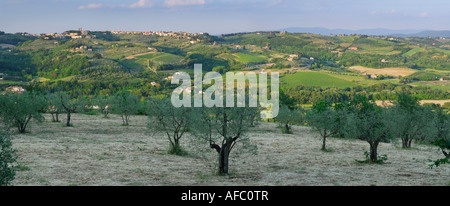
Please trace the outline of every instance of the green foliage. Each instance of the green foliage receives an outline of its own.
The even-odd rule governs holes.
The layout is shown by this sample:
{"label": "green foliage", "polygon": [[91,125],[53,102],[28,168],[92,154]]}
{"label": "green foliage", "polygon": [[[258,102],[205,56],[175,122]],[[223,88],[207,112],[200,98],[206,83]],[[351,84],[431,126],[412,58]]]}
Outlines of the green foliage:
{"label": "green foliage", "polygon": [[49,112],[52,116],[52,122],[60,122],[59,118],[59,114],[63,112],[64,110],[60,101],[61,101],[60,97],[56,94],[55,93],[51,93],[46,95],[47,105],[47,112]]}
{"label": "green foliage", "polygon": [[0,35],[0,42],[5,44],[18,45],[19,45],[26,42],[31,42],[37,39],[37,37],[33,36],[25,36],[20,33],[12,34],[7,34],[3,32],[4,33]]}
{"label": "green foliage", "polygon": [[99,53],[95,53],[93,56],[93,58],[97,59],[101,59],[104,57]]}
{"label": "green foliage", "polygon": [[121,91],[116,94],[113,98],[112,103],[112,111],[113,113],[121,115],[123,122],[124,127],[129,125],[129,119],[131,115],[135,114],[138,110],[138,106],[139,102],[138,101],[138,97],[134,95],[127,91]]}
{"label": "green foliage", "polygon": [[418,71],[404,78],[412,79],[410,80],[417,81],[434,81],[439,80],[439,79],[444,77],[444,75],[440,73],[427,71]]}
{"label": "green foliage", "polygon": [[344,135],[344,137],[349,138],[360,139],[368,142],[370,146],[370,159],[373,163],[378,161],[378,147],[380,142],[385,142],[391,140],[393,137],[389,133],[387,126],[388,122],[387,120],[386,109],[379,107],[373,102],[369,101],[368,97],[356,95],[350,102],[346,103],[342,106],[343,111],[346,112],[345,124],[341,127],[341,131]]}
{"label": "green foliage", "polygon": [[449,114],[440,107],[436,107],[434,113],[434,118],[432,122],[432,126],[431,135],[429,135],[429,137],[428,141],[433,143],[440,148],[444,156],[444,158],[436,160],[430,167],[433,168],[433,166],[439,167],[442,163],[443,164],[449,163],[450,151],[450,114]]}
{"label": "green foliage", "polygon": [[219,170],[219,175],[228,174],[229,168],[229,157],[231,152],[237,143],[241,143],[240,151],[256,152],[256,145],[251,144],[250,140],[246,135],[251,125],[253,114],[250,114],[259,111],[245,107],[216,107],[208,108],[204,107],[202,108],[196,108],[192,116],[194,118],[192,127],[191,127],[193,135],[199,139],[207,142],[210,148],[215,150],[219,156],[218,160]]}
{"label": "green foliage", "polygon": [[191,123],[193,114],[192,112],[192,108],[183,107],[177,108],[172,105],[170,98],[165,98],[161,99],[153,98],[149,101],[147,115],[148,113],[149,119],[148,128],[150,132],[160,132],[164,133],[167,137],[170,143],[169,154],[181,155],[185,154],[180,144],[180,140],[185,134],[188,130]]}
{"label": "green foliage", "polygon": [[434,145],[439,147],[442,151],[445,156],[445,158],[436,160],[434,163],[435,164],[430,165],[431,169],[434,166],[438,167],[443,164],[447,164],[450,163],[449,159],[450,157],[450,152],[448,152],[450,149],[450,140],[442,139],[438,139],[434,144]]}
{"label": "green foliage", "polygon": [[81,74],[83,70],[89,67],[89,63],[87,57],[83,56],[76,55],[70,56],[70,52],[63,52],[52,50],[46,50],[42,49],[34,51],[29,51],[26,53],[32,57],[30,64],[33,69],[33,66],[39,75],[52,79],[72,76]]}
{"label": "green foliage", "polygon": [[42,95],[33,93],[25,92],[21,94],[19,93],[14,93],[8,92],[4,95],[0,95],[0,115],[3,120],[9,125],[17,127],[20,133],[25,133],[28,124],[32,118],[39,122],[43,122],[44,118],[41,113],[45,111],[46,105],[45,99]]}
{"label": "green foliage", "polygon": [[276,120],[279,124],[279,128],[280,127],[283,134],[292,134],[292,129],[291,131],[292,126],[301,123],[302,119],[302,115],[300,111],[297,109],[293,109],[291,110],[288,106],[284,105],[283,105],[279,108],[279,112],[277,118],[276,116]]}
{"label": "green foliage", "polygon": [[312,86],[304,86],[302,85],[290,87],[286,87],[285,93],[294,99],[296,104],[311,104],[326,98],[332,102],[341,102],[348,101],[355,95],[361,95],[366,96],[372,100],[393,100],[397,98],[396,91],[403,91],[420,100],[433,99],[450,99],[450,94],[448,91],[444,90],[433,89],[428,87],[414,87],[407,85],[397,85],[390,83],[380,83],[378,84],[372,85],[365,88],[358,86],[350,88],[339,89],[337,88],[324,88]]}
{"label": "green foliage", "polygon": [[108,115],[111,111],[111,106],[113,102],[113,100],[111,97],[107,96],[98,96],[93,99],[94,105],[98,106],[100,110],[101,110],[104,115],[104,118],[109,118]]}
{"label": "green foliage", "polygon": [[367,159],[360,161],[362,160],[354,160],[357,162],[363,164],[368,164],[372,163],[379,164],[384,164],[388,159],[388,158],[386,154],[380,155],[379,156],[377,160],[376,161],[372,161],[370,157],[370,152],[365,150],[364,155],[366,158]]}
{"label": "green foliage", "polygon": [[307,121],[308,125],[312,127],[314,131],[318,132],[323,140],[322,146],[322,150],[325,151],[326,149],[326,138],[338,134],[340,127],[342,124],[339,113],[332,108],[332,103],[323,99],[322,101],[317,102],[313,105],[312,110],[308,112],[307,117]]}
{"label": "green foliage", "polygon": [[16,156],[16,151],[12,148],[12,144],[11,137],[8,132],[8,131],[2,128],[1,130],[0,128],[0,186],[5,186],[10,185],[10,183],[15,179],[16,171],[15,173],[15,168],[13,164],[16,162],[17,154]]}
{"label": "green foliage", "polygon": [[394,104],[390,111],[389,128],[391,135],[392,135],[401,139],[403,148],[410,148],[412,140],[427,139],[427,136],[432,134],[430,130],[433,117],[432,111],[429,108],[420,106],[418,99],[405,92],[399,92],[397,95],[397,99]]}
{"label": "green foliage", "polygon": [[213,68],[212,71],[217,72],[221,74],[223,74],[227,72],[227,70],[225,66],[217,66]]}
{"label": "green foliage", "polygon": [[296,104],[295,99],[290,96],[286,93],[286,89],[285,88],[281,88],[279,92],[279,99],[280,105],[285,105],[291,110],[295,108]]}
{"label": "green foliage", "polygon": [[59,97],[59,107],[63,108],[67,115],[66,121],[66,125],[67,127],[71,127],[72,126],[71,121],[71,115],[72,113],[81,112],[85,111],[86,107],[87,107],[85,99],[81,98],[76,99],[71,97],[65,92],[59,92],[55,94]]}
{"label": "green foliage", "polygon": [[201,63],[204,71],[212,71],[213,68],[218,66],[222,66],[229,67],[229,63],[225,60],[214,56],[214,54],[210,53],[205,54],[203,53],[190,53],[189,55],[188,53],[184,59],[185,64],[190,68],[194,68],[194,64],[198,64]]}
{"label": "green foliage", "polygon": [[450,110],[450,102],[448,102],[444,103],[444,105],[442,107],[448,110]]}
{"label": "green foliage", "polygon": [[157,70],[173,70],[175,67],[171,64],[162,64],[157,66]]}

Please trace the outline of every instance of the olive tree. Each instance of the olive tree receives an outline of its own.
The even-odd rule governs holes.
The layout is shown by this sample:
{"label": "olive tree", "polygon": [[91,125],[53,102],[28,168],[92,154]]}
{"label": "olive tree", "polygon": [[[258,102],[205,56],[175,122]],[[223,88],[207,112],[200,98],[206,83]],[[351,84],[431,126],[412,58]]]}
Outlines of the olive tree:
{"label": "olive tree", "polygon": [[17,127],[20,133],[25,133],[28,125],[31,119],[34,119],[39,122],[43,122],[44,118],[41,113],[44,111],[46,104],[44,97],[42,95],[33,93],[25,92],[21,94],[19,93],[11,93],[9,92],[3,95],[0,95],[0,113],[1,117],[6,123]]}
{"label": "olive tree", "polygon": [[15,169],[13,164],[15,163],[17,157],[15,151],[12,147],[12,143],[11,138],[7,129],[1,128],[0,131],[0,186],[5,186],[10,185],[10,183],[14,180],[15,176]]}
{"label": "olive tree", "polygon": [[292,126],[298,124],[302,121],[302,117],[301,112],[297,109],[291,109],[287,106],[286,105],[282,105],[279,110],[278,117],[277,115],[276,120],[279,124],[279,128],[280,127],[283,134],[292,134],[292,129],[291,131]]}
{"label": "olive tree", "polygon": [[65,92],[60,92],[56,94],[59,98],[59,102],[62,108],[63,108],[67,115],[66,122],[66,126],[69,127],[73,125],[70,122],[72,113],[80,112],[84,110],[86,107],[85,103],[84,103],[83,99],[78,99],[72,98]]}
{"label": "olive tree", "polygon": [[148,109],[147,113],[149,117],[148,129],[151,131],[163,132],[167,137],[170,143],[169,152],[171,154],[181,155],[184,153],[180,144],[180,139],[184,136],[187,131],[192,119],[192,108],[186,107],[180,107],[178,108],[173,106],[169,98],[160,99],[158,98],[152,98],[148,103]]}
{"label": "olive tree", "polygon": [[345,137],[350,138],[360,139],[368,142],[370,146],[369,159],[372,163],[378,163],[378,147],[381,142],[386,142],[391,140],[393,136],[389,135],[387,118],[386,109],[382,108],[378,106],[373,102],[368,100],[367,96],[356,95],[353,100],[349,102],[346,106],[346,116],[345,125],[341,128]]}
{"label": "olive tree", "polygon": [[397,100],[395,101],[390,113],[392,116],[390,123],[391,132],[395,137],[399,137],[402,141],[402,148],[410,148],[413,140],[421,139],[430,134],[428,130],[432,121],[433,116],[431,110],[425,107],[420,106],[419,101],[411,95],[404,92],[397,93]]}
{"label": "olive tree", "polygon": [[98,96],[93,100],[95,105],[99,107],[99,108],[102,112],[104,116],[102,117],[106,118],[110,118],[108,116],[111,112],[112,108],[111,106],[113,102],[113,98],[112,98],[108,96]]}
{"label": "olive tree", "polygon": [[59,117],[59,115],[64,109],[61,104],[60,102],[60,98],[57,94],[51,93],[46,96],[47,104],[47,110],[52,116],[52,122],[60,122]]}
{"label": "olive tree", "polygon": [[245,107],[238,107],[214,107],[208,108],[204,107],[194,112],[193,116],[195,119],[192,129],[192,133],[197,137],[204,140],[208,143],[210,148],[215,150],[218,154],[218,171],[220,175],[228,174],[229,170],[229,159],[231,152],[238,142],[242,143],[241,149],[248,149],[252,151],[256,150],[256,145],[251,144],[247,135],[246,135],[251,125],[251,113],[256,112],[256,110]]}
{"label": "olive tree", "polygon": [[136,114],[139,105],[138,98],[134,95],[127,91],[122,91],[120,92],[119,92],[113,97],[112,102],[112,112],[121,115],[124,127],[129,125],[129,119],[131,115]]}
{"label": "olive tree", "polygon": [[307,122],[310,127],[315,131],[319,133],[322,140],[322,146],[321,150],[326,151],[326,139],[331,136],[338,134],[339,129],[342,125],[342,121],[341,123],[338,112],[332,108],[332,103],[324,100],[314,103],[312,109],[307,114]]}
{"label": "olive tree", "polygon": [[431,126],[432,130],[431,129],[431,134],[429,137],[429,141],[434,143],[434,144],[440,148],[445,158],[435,161],[435,163],[430,167],[435,166],[440,166],[438,165],[449,163],[450,153],[450,114],[447,113],[443,108],[439,107],[437,107],[433,113],[434,118],[433,118]]}

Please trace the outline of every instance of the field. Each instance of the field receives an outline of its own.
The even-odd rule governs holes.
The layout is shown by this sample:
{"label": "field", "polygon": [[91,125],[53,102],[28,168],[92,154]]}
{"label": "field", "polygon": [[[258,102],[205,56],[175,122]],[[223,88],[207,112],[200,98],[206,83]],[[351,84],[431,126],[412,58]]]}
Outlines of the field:
{"label": "field", "polygon": [[419,52],[425,51],[425,49],[421,48],[416,48],[412,49],[409,51],[403,54],[402,56],[407,57],[413,56],[415,54]]}
{"label": "field", "polygon": [[389,68],[377,69],[360,66],[351,66],[350,69],[359,71],[360,72],[365,74],[380,75],[380,74],[387,75],[395,77],[404,76],[408,76],[418,71],[416,70],[415,70],[407,68]]}
{"label": "field", "polygon": [[168,53],[147,53],[143,55],[136,56],[136,58],[141,59],[147,59],[159,64],[180,64],[183,58],[183,57],[176,55]]}
{"label": "field", "polygon": [[280,82],[285,84],[291,87],[299,85],[311,86],[326,87],[335,87],[340,88],[353,87],[357,85],[353,83],[353,82],[338,78],[324,73],[316,72],[296,72],[298,73],[286,75],[280,78]]}
{"label": "field", "polygon": [[265,62],[266,60],[266,58],[262,56],[250,55],[252,54],[235,53],[237,54],[233,54],[238,57],[237,60],[244,63],[258,63]]}
{"label": "field", "polygon": [[[429,104],[430,103],[443,106],[445,103],[450,102],[450,100],[421,100],[419,101],[421,105],[425,104]],[[376,100],[378,101],[375,101],[377,105],[382,106],[389,106],[393,105],[393,101],[385,100],[387,101],[380,100]]]}
{"label": "field", "polygon": [[[450,167],[444,166],[432,169],[428,168],[429,160],[440,158],[442,154],[433,146],[414,144],[412,149],[399,149],[401,145],[381,143],[379,150],[379,154],[387,154],[389,160],[384,165],[361,164],[354,160],[364,159],[363,153],[369,149],[368,143],[362,141],[330,138],[328,142],[329,152],[320,151],[320,139],[314,136],[307,127],[294,127],[294,135],[282,135],[273,123],[262,123],[251,131],[250,138],[258,147],[257,154],[237,154],[235,149],[231,156],[231,174],[227,176],[214,176],[216,155],[206,144],[197,144],[188,137],[182,142],[189,154],[183,157],[175,156],[167,154],[168,140],[162,134],[152,134],[146,131],[146,116],[133,116],[129,127],[120,126],[121,118],[113,115],[108,120],[97,116],[75,114],[73,118],[74,127],[63,127],[61,123],[44,122],[40,125],[33,124],[29,133],[15,136],[14,146],[18,151],[19,170],[13,184],[20,185],[157,185],[336,185],[450,185]],[[45,119],[50,119],[48,114]]]}
{"label": "field", "polygon": [[434,89],[438,89],[449,90],[450,92],[450,80],[446,80],[442,81],[422,81],[411,83],[412,85],[421,86],[425,86],[430,87]]}

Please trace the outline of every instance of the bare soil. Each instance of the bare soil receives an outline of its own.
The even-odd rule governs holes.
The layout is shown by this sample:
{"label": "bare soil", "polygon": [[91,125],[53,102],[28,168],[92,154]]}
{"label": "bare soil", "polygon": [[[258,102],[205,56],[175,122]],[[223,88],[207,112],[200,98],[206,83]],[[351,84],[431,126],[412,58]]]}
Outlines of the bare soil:
{"label": "bare soil", "polygon": [[[320,151],[321,140],[306,127],[294,127],[292,135],[282,134],[274,123],[261,123],[248,134],[252,142],[258,146],[257,154],[238,154],[236,149],[231,153],[231,174],[227,176],[215,176],[217,155],[205,144],[198,144],[194,137],[188,136],[181,142],[188,154],[181,157],[167,154],[168,141],[164,135],[148,132],[146,128],[147,116],[132,116],[130,126],[121,126],[121,120],[119,116],[112,115],[107,119],[97,116],[75,114],[72,119],[74,127],[64,127],[62,123],[50,123],[50,115],[46,116],[47,121],[40,124],[33,123],[29,129],[29,133],[15,135],[14,146],[18,151],[19,170],[13,184],[18,185],[182,185],[302,185],[450,185],[450,167],[446,165],[432,169],[428,167],[430,161],[444,157],[435,146],[413,144],[413,149],[400,149],[400,145],[393,143],[382,143],[379,148],[379,154],[387,154],[388,162],[382,165],[357,163],[355,159],[364,160],[364,151],[369,151],[369,146],[365,141],[329,138],[327,145],[331,151],[327,152]],[[60,119],[64,122],[64,116]]]}

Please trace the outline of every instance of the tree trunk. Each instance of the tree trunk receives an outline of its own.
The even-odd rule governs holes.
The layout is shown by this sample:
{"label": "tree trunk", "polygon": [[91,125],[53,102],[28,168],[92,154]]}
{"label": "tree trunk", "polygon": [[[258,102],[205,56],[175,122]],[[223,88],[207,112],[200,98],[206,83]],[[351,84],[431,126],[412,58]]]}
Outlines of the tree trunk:
{"label": "tree trunk", "polygon": [[326,149],[326,136],[323,137],[323,142],[321,150],[325,151]]}
{"label": "tree trunk", "polygon": [[59,113],[60,112],[56,111],[55,116],[55,120],[56,122],[60,122],[59,119]]}
{"label": "tree trunk", "polygon": [[69,127],[71,126],[70,123],[71,114],[69,110],[67,113],[67,119],[66,126]]}
{"label": "tree trunk", "polygon": [[224,148],[222,148],[221,152],[219,154],[219,174],[222,175],[228,174],[229,162],[229,151],[227,151],[226,147]]}
{"label": "tree trunk", "polygon": [[51,113],[52,117],[52,122],[56,122],[56,120],[54,114],[55,113]]}
{"label": "tree trunk", "polygon": [[407,136],[406,138],[402,138],[402,148],[411,148],[411,145],[412,139],[409,139]]}
{"label": "tree trunk", "polygon": [[21,123],[19,123],[18,126],[19,133],[23,134],[24,132],[25,134],[25,124]]}
{"label": "tree trunk", "polygon": [[290,129],[289,124],[285,124],[285,132],[286,134],[290,134]]}
{"label": "tree trunk", "polygon": [[375,163],[378,161],[377,156],[377,150],[379,142],[380,141],[376,141],[372,143],[370,143],[370,160]]}

